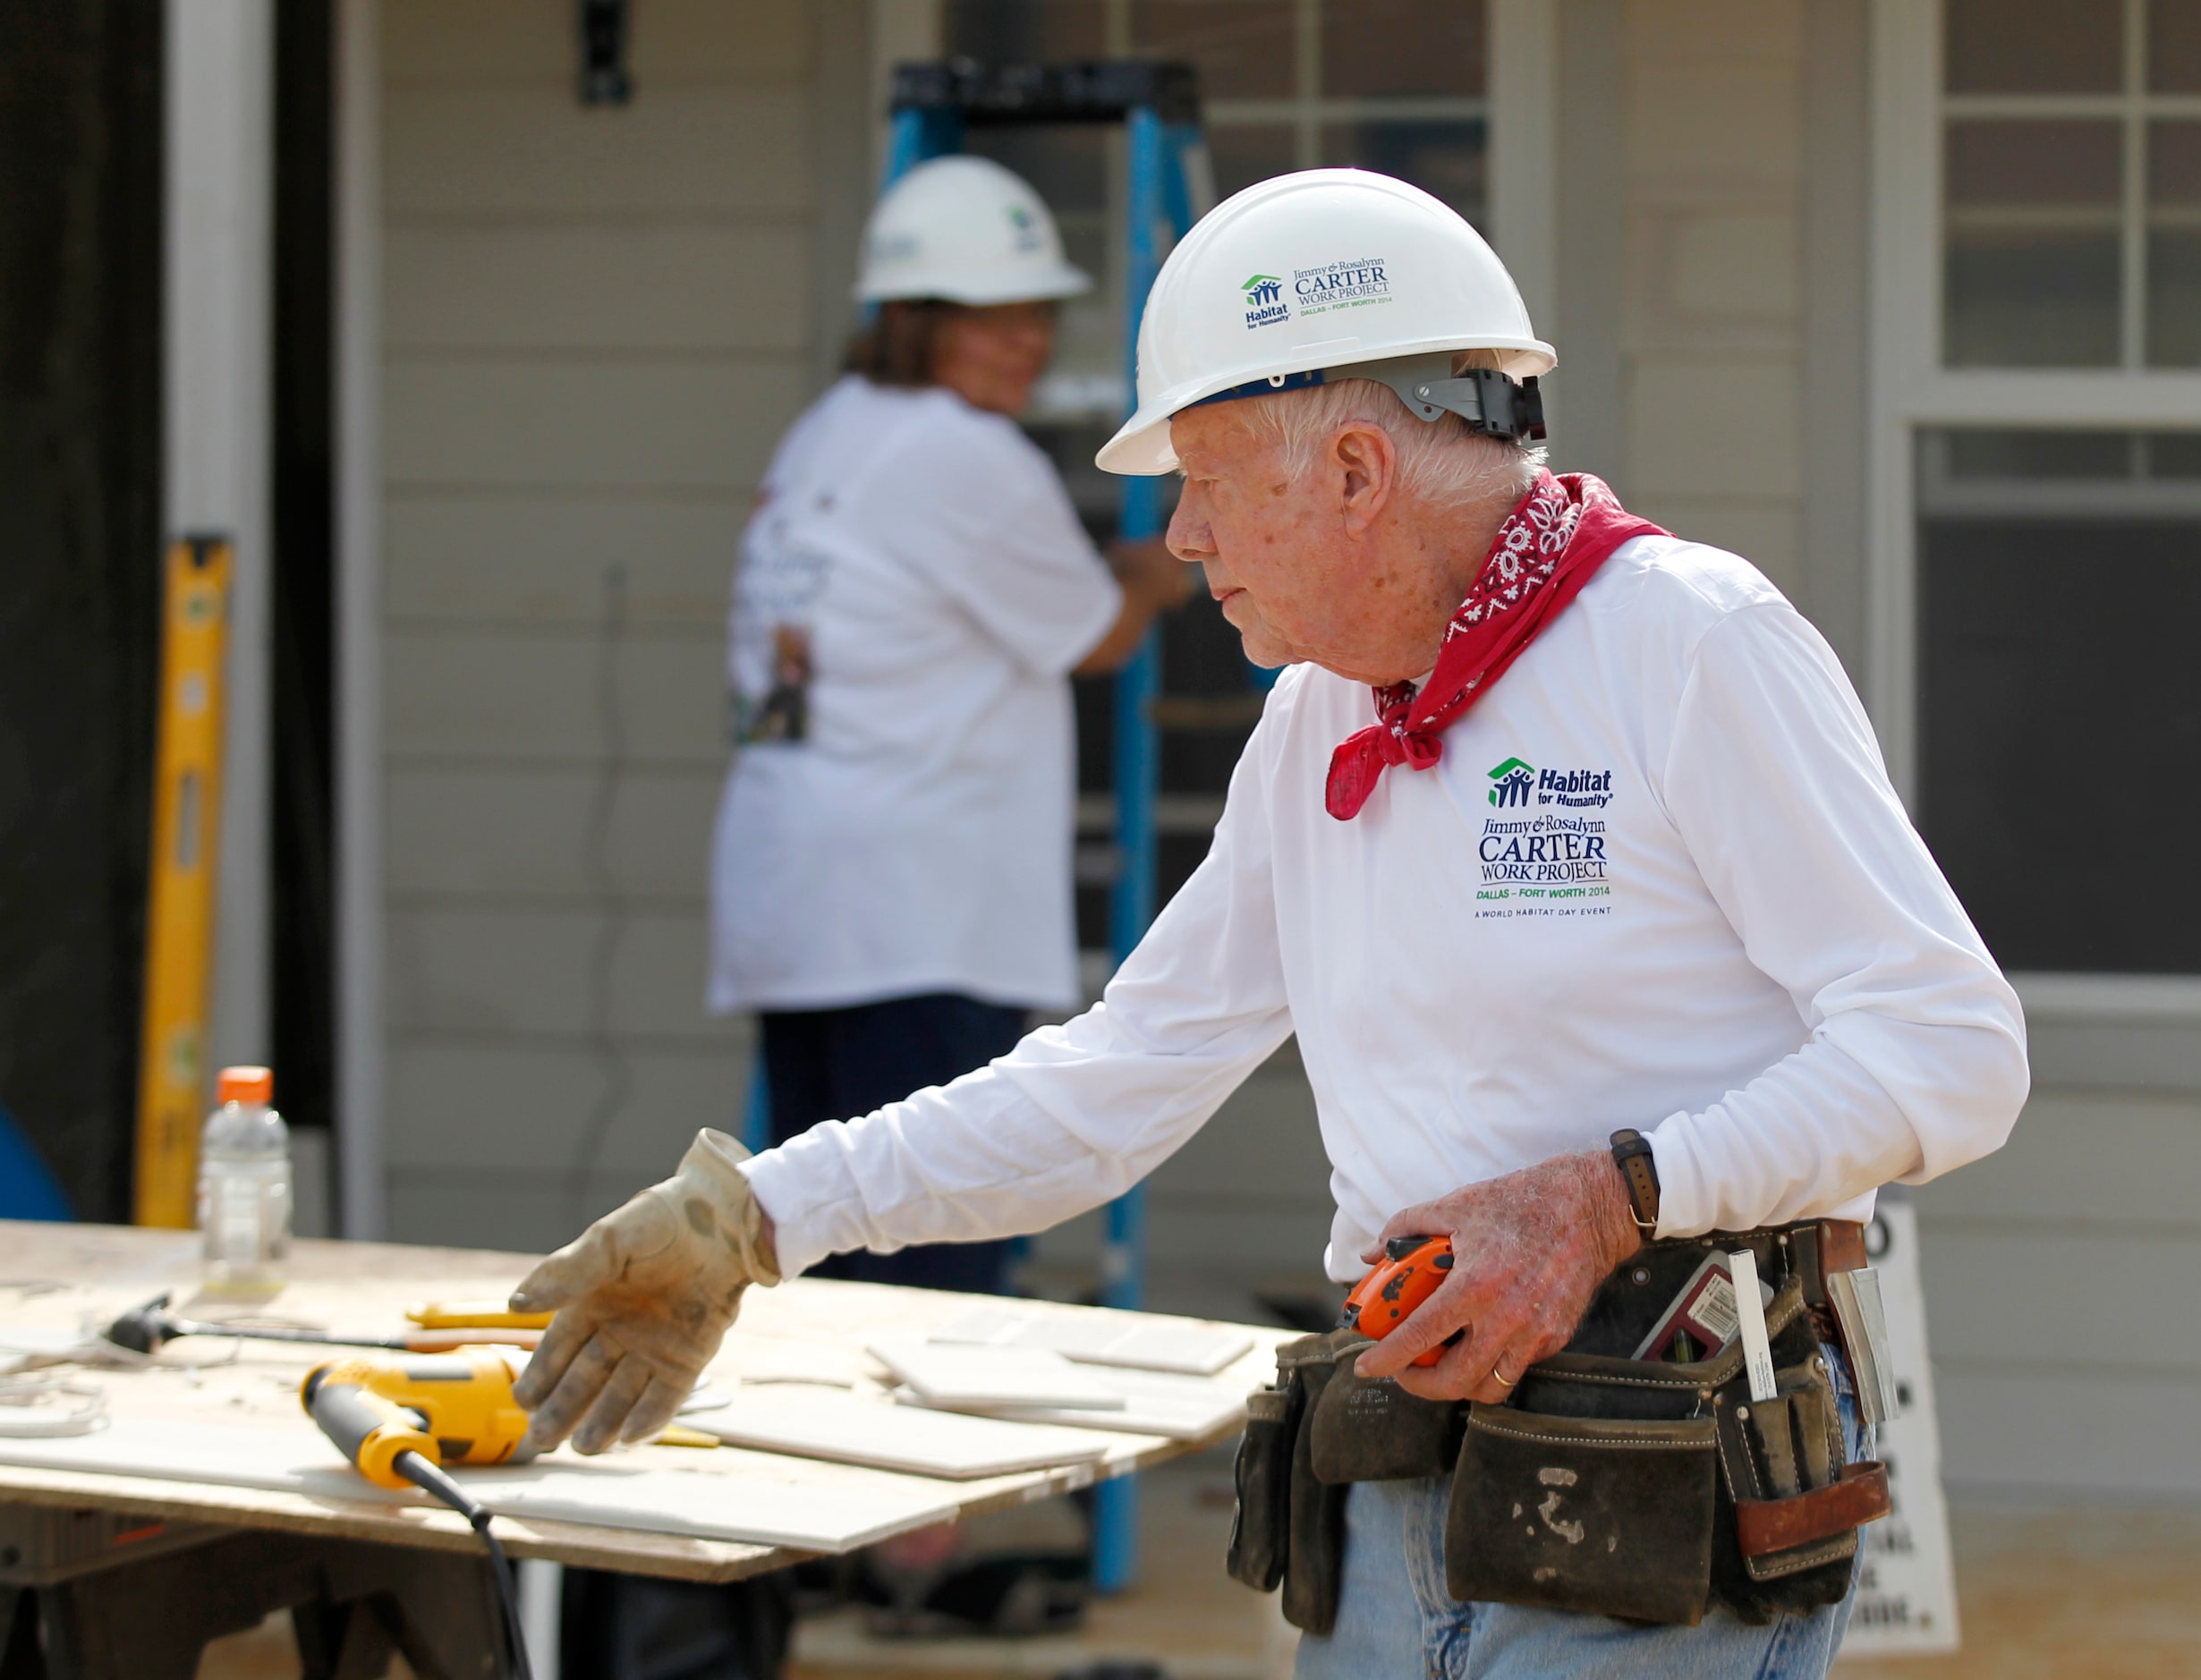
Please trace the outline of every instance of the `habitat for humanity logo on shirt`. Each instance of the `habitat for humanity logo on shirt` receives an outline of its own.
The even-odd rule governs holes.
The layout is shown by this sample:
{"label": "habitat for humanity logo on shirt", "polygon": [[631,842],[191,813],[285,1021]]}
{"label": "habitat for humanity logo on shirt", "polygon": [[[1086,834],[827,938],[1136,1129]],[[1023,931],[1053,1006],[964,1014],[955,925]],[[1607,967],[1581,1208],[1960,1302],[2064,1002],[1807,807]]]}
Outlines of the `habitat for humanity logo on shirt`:
{"label": "habitat for humanity logo on shirt", "polygon": [[1478,916],[1500,919],[1608,914],[1611,892],[1607,825],[1601,816],[1576,813],[1602,811],[1612,797],[1610,770],[1540,769],[1517,757],[1509,757],[1489,771],[1488,802],[1500,814],[1486,818],[1477,847],[1481,882],[1476,894]]}

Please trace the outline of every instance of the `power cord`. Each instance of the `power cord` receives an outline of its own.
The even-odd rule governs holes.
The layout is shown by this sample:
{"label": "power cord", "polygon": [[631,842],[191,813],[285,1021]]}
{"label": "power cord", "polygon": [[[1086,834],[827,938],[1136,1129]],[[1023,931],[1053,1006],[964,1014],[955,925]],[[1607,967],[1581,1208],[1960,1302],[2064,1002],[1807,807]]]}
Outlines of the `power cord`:
{"label": "power cord", "polygon": [[515,1571],[490,1526],[491,1513],[473,1499],[437,1465],[417,1452],[407,1451],[395,1455],[391,1465],[398,1473],[462,1515],[483,1540],[490,1556],[509,1648],[507,1673],[514,1680],[533,1680],[520,1610]]}

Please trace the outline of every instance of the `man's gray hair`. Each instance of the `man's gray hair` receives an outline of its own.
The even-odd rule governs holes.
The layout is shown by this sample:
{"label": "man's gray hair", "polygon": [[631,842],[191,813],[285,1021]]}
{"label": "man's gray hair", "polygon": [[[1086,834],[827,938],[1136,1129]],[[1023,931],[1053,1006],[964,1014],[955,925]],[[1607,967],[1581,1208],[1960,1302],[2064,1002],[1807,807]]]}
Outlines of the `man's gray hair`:
{"label": "man's gray hair", "polygon": [[[1525,494],[1546,457],[1543,447],[1474,434],[1459,416],[1447,412],[1432,422],[1419,420],[1389,388],[1372,380],[1348,378],[1316,386],[1248,398],[1233,404],[1252,435],[1276,448],[1294,477],[1313,466],[1317,452],[1340,427],[1357,420],[1381,426],[1397,445],[1400,488],[1430,506],[1447,509],[1491,502],[1508,505]],[[1456,354],[1452,370],[1456,377],[1474,368],[1495,369],[1504,358],[1495,352],[1476,350]]]}

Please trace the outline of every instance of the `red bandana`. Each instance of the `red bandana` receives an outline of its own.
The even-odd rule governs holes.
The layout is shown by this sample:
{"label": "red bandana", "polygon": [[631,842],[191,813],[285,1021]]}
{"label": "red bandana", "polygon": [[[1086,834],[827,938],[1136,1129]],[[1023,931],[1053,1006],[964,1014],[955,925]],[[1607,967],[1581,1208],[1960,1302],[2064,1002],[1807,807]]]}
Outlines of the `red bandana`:
{"label": "red bandana", "polygon": [[1617,547],[1637,536],[1666,534],[1659,526],[1627,513],[1602,480],[1587,473],[1559,476],[1544,471],[1500,528],[1483,568],[1447,629],[1434,673],[1418,697],[1411,682],[1372,690],[1379,722],[1345,740],[1334,751],[1326,785],[1326,806],[1331,817],[1347,821],[1360,812],[1387,768],[1402,764],[1419,771],[1440,761],[1442,732],[1482,698],[1542,631],[1558,615]]}

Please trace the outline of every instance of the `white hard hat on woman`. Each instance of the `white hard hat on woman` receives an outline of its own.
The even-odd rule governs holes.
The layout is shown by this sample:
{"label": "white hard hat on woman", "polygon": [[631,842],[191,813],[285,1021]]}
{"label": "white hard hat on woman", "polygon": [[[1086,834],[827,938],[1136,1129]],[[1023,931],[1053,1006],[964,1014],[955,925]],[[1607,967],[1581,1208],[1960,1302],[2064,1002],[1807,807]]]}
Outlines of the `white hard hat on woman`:
{"label": "white hard hat on woman", "polygon": [[[1532,382],[1557,364],[1552,347],[1537,337],[1508,270],[1474,229],[1438,199],[1398,179],[1354,169],[1324,169],[1277,177],[1239,192],[1199,222],[1166,260],[1150,293],[1138,339],[1137,411],[1097,456],[1101,468],[1123,474],[1159,474],[1177,466],[1167,422],[1176,412],[1200,403],[1355,378],[1385,383],[1423,420],[1457,412],[1474,429],[1506,437],[1542,436]],[[1495,352],[1496,367],[1456,377],[1451,358],[1461,351]]]}
{"label": "white hard hat on woman", "polygon": [[1024,180],[1005,167],[983,157],[951,155],[914,166],[881,197],[867,223],[863,242],[863,267],[854,294],[863,303],[927,298],[973,306],[1062,299],[1091,290],[1092,277],[1066,260],[1055,220],[1042,199]]}

